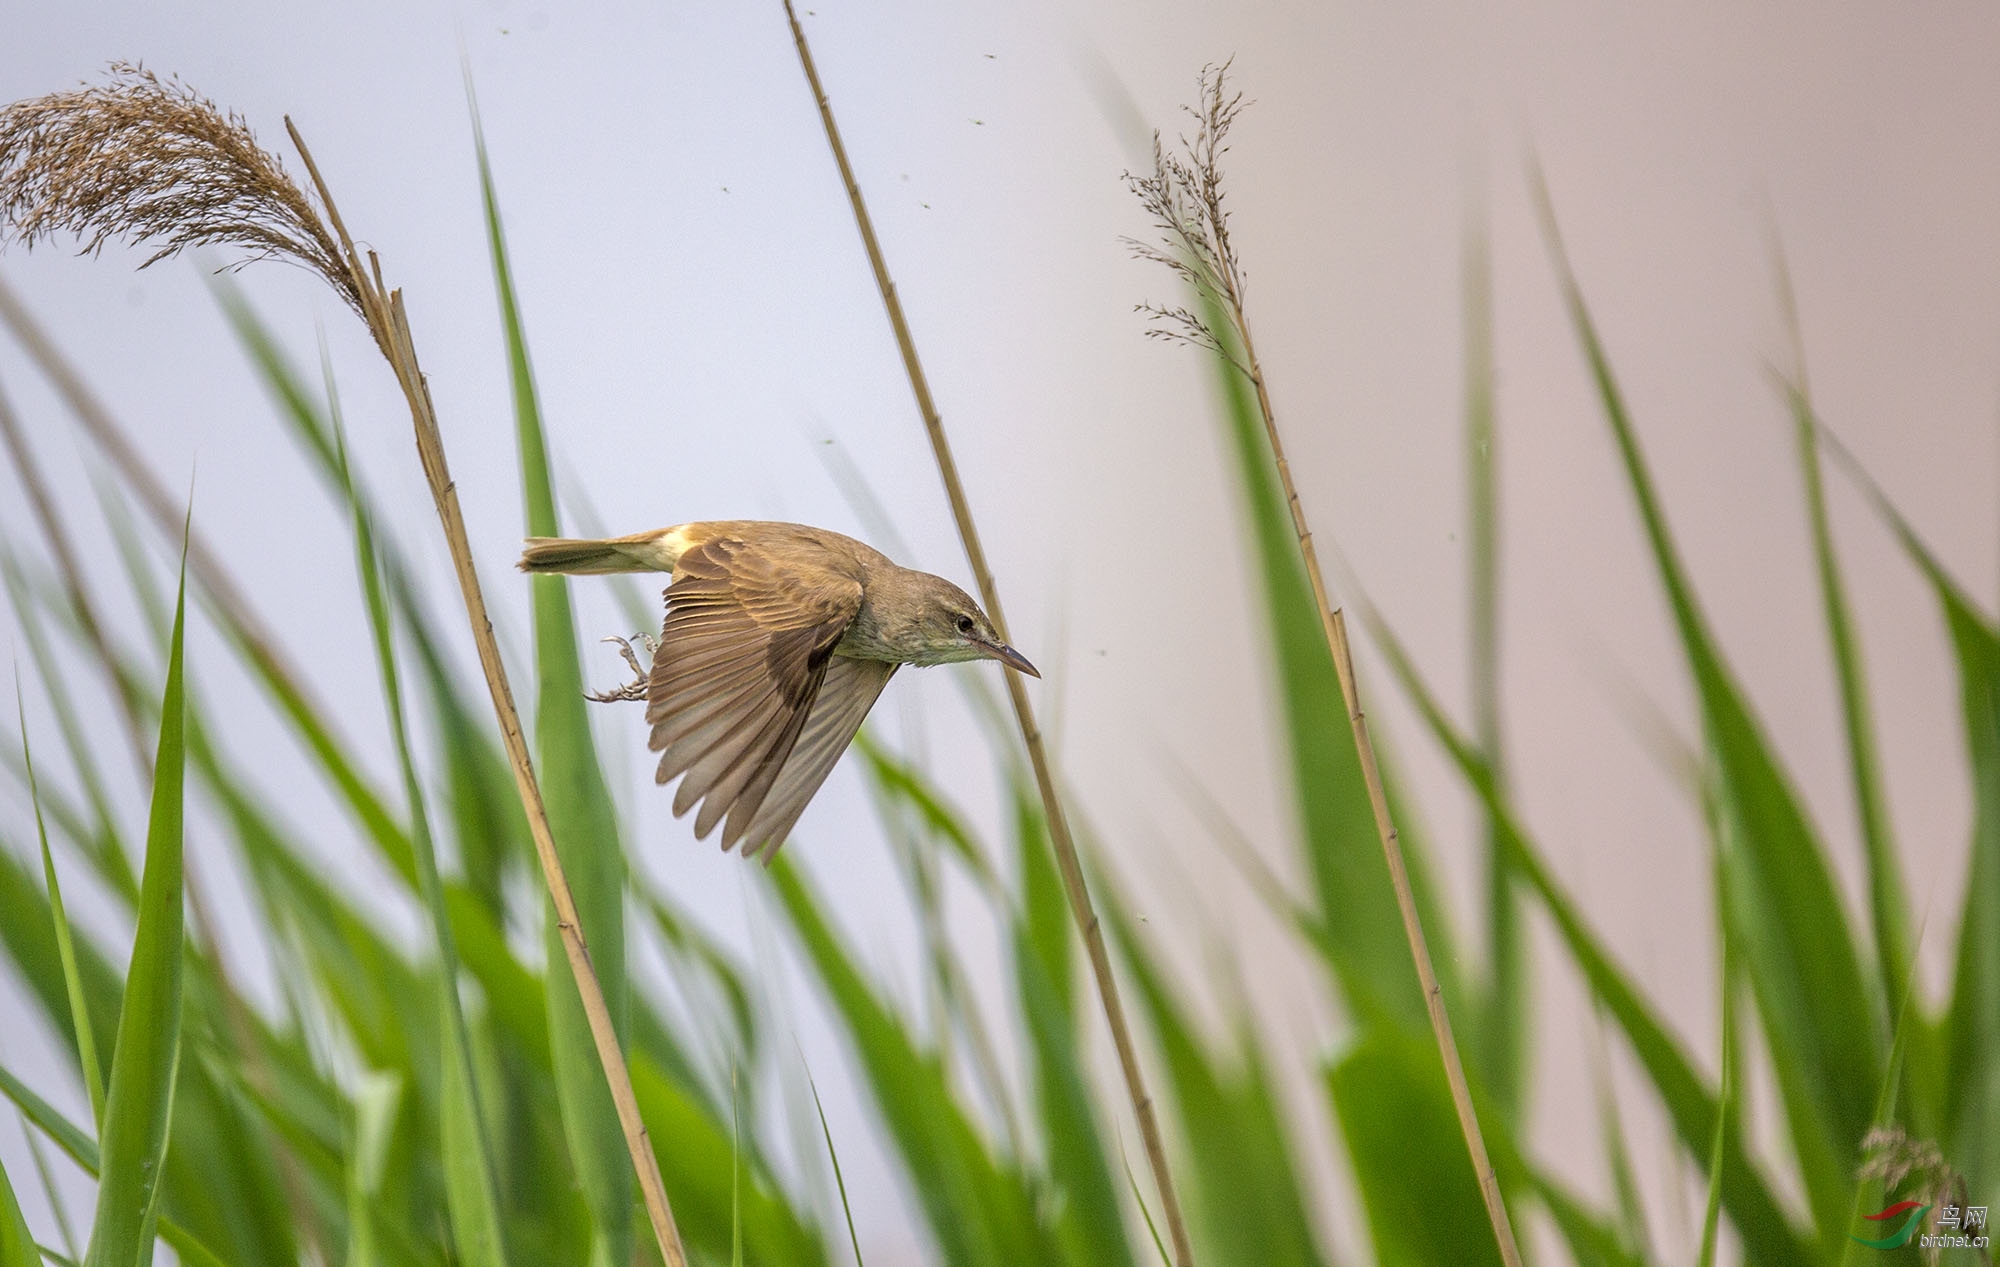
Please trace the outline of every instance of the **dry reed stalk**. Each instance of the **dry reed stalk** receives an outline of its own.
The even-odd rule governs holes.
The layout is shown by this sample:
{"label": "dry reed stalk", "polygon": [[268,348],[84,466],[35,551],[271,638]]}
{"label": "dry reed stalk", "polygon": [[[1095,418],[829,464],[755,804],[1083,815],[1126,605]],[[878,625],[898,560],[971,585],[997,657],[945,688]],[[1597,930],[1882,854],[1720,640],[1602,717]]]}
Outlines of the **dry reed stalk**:
{"label": "dry reed stalk", "polygon": [[[1154,1107],[1146,1086],[1099,921],[1092,904],[1081,863],[1057,790],[1035,715],[1019,674],[1004,674],[1011,704],[1030,760],[1070,909],[1085,943],[1094,979],[1160,1198],[1177,1267],[1192,1267],[1194,1258],[1181,1205],[1170,1171]],[[783,0],[796,47],[890,320],[967,558],[984,606],[1002,640],[1009,640],[1000,600],[944,429],[883,255],[792,1]]]}
{"label": "dry reed stalk", "polygon": [[285,125],[312,181],[318,204],[287,175],[279,159],[260,148],[240,116],[229,116],[177,82],[165,83],[135,65],[115,64],[111,84],[15,104],[0,112],[0,225],[28,244],[60,234],[77,234],[92,253],[113,237],[152,242],[159,247],[147,265],[194,244],[248,248],[254,258],[287,258],[317,273],[360,315],[398,380],[411,413],[419,457],[443,528],[506,750],[555,910],[558,929],[606,1076],[662,1258],[668,1267],[685,1267],[686,1261],[627,1066],[559,859],[518,713],[491,626],[428,388],[417,358],[401,291],[386,289],[373,251],[364,266],[305,143],[288,117]]}
{"label": "dry reed stalk", "polygon": [[[1521,1259],[1497,1176],[1489,1157],[1414,900],[1357,689],[1343,613],[1332,606],[1246,318],[1242,270],[1230,239],[1220,165],[1228,131],[1244,104],[1242,94],[1229,95],[1226,85],[1228,64],[1203,68],[1200,107],[1188,109],[1197,126],[1193,139],[1182,138],[1183,155],[1168,152],[1155,132],[1153,175],[1126,178],[1162,234],[1160,246],[1127,239],[1136,256],[1167,266],[1194,290],[1203,312],[1143,303],[1137,308],[1155,322],[1147,335],[1203,347],[1222,358],[1251,382],[1329,650],[1334,663],[1378,833],[1456,1112],[1492,1229],[1505,1267],[1520,1267]],[[1218,308],[1227,325],[1216,330],[1205,313]]]}

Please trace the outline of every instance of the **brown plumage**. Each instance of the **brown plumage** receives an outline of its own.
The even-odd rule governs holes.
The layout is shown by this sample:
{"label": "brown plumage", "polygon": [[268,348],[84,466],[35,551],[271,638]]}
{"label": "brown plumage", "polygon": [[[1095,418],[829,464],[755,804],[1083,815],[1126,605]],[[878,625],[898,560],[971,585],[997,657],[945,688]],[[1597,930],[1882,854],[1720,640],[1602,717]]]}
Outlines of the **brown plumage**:
{"label": "brown plumage", "polygon": [[659,571],[675,574],[665,593],[667,612],[650,672],[611,698],[644,698],[651,750],[660,753],[656,782],[681,781],[672,807],[677,817],[700,804],[694,827],[699,838],[721,825],[723,849],[741,842],[745,856],[773,857],[900,664],[928,665],[987,658],[1039,677],[1031,663],[1002,641],[977,603],[948,580],[898,566],[877,550],[843,535],[802,525],[754,521],[692,523],[608,540],[530,539],[518,566],[525,572],[583,574]]}

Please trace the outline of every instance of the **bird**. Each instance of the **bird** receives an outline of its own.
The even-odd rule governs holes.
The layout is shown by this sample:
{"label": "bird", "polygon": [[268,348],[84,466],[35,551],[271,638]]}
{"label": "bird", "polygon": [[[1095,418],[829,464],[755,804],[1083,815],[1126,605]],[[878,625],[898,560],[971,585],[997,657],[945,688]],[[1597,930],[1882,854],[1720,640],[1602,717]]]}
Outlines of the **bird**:
{"label": "bird", "polygon": [[694,827],[699,840],[721,825],[721,846],[770,863],[897,669],[987,659],[1039,679],[1038,669],[1001,637],[973,597],[943,577],[899,566],[862,541],[828,530],[794,523],[734,520],[691,523],[609,539],[528,538],[517,567],[526,573],[582,575],[661,572],[674,575],[664,592],[665,616],[649,670],[641,670],[628,642],[615,638],[639,679],[594,700],[644,699],[658,785],[681,779],[672,805],[677,818],[700,804]]}

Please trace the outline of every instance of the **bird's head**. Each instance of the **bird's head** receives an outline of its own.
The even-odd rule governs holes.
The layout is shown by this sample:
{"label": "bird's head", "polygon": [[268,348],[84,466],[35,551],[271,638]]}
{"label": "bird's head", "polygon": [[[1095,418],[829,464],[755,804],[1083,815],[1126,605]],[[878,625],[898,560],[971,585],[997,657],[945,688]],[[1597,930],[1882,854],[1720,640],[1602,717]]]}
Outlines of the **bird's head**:
{"label": "bird's head", "polygon": [[[953,583],[930,574],[905,570],[890,604],[876,603],[885,634],[905,662],[921,666],[991,659],[1039,679],[1040,673],[1027,659],[1002,640],[977,602]],[[894,617],[885,609],[896,608]]]}

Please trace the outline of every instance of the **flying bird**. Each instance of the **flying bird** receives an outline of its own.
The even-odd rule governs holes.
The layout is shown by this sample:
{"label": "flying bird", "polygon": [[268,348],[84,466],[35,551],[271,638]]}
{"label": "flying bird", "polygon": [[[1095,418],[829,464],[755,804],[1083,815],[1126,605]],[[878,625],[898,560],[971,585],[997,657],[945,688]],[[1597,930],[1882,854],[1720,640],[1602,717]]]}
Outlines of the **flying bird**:
{"label": "flying bird", "polygon": [[667,611],[650,670],[640,670],[628,645],[624,650],[640,679],[599,699],[644,699],[659,785],[681,778],[672,808],[678,817],[700,803],[694,830],[703,839],[720,823],[722,847],[770,861],[898,668],[990,659],[1037,678],[1035,666],[1001,639],[981,607],[959,587],[937,576],[901,567],[863,542],[824,529],[778,522],[714,520],[602,540],[529,538],[518,566],[524,572],[587,575],[663,571],[675,577],[664,593]]}

